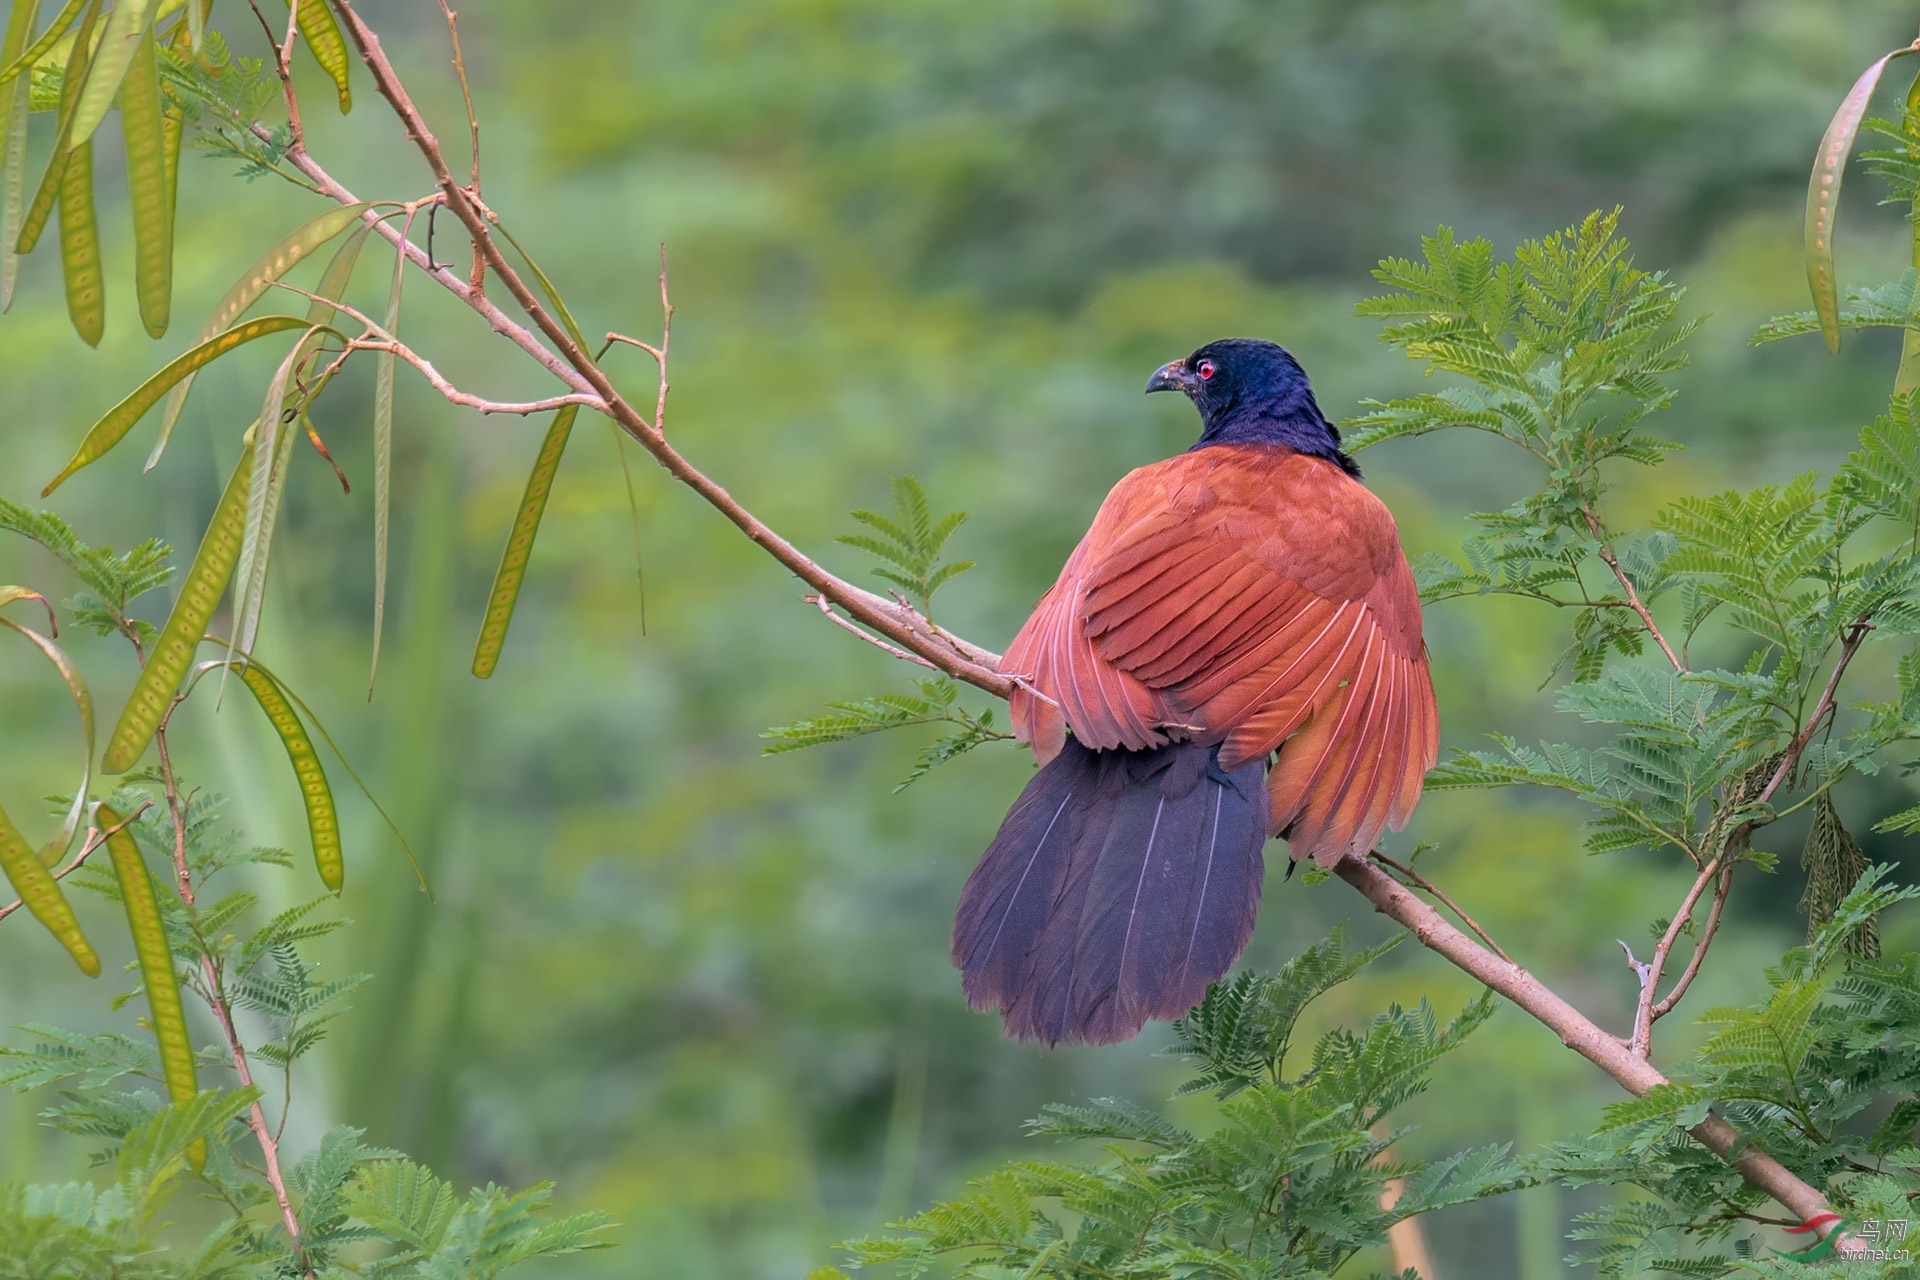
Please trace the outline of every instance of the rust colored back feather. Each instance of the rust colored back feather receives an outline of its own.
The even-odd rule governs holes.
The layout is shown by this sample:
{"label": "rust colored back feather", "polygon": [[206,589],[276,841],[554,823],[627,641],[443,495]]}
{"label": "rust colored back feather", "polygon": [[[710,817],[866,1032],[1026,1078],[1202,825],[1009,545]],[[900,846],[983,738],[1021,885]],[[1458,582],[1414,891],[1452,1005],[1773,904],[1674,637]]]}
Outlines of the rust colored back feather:
{"label": "rust colored back feather", "polygon": [[1230,772],[1277,751],[1268,776],[1272,831],[1289,837],[1292,856],[1326,860],[1367,852],[1383,827],[1405,825],[1437,753],[1437,724],[1416,590],[1391,517],[1373,495],[1333,463],[1276,445],[1213,445],[1134,471],[1115,486],[1057,581],[1008,649],[1003,669],[1027,683],[1010,700],[1015,730],[1043,762],[1058,752],[1068,729],[1087,748],[1140,751],[1177,741],[1220,746],[1220,767]]}

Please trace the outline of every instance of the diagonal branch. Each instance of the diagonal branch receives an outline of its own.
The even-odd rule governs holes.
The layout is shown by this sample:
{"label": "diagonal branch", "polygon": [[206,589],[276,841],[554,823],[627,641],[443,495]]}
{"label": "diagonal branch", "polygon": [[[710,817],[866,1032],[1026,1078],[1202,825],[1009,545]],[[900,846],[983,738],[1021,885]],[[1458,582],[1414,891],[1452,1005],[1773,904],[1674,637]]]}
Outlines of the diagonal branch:
{"label": "diagonal branch", "polygon": [[[1424,945],[1513,1002],[1557,1034],[1563,1044],[1595,1064],[1637,1097],[1668,1082],[1665,1076],[1618,1039],[1589,1020],[1527,970],[1492,954],[1462,933],[1396,881],[1367,862],[1349,856],[1332,869],[1373,903],[1376,910],[1406,927]],[[1716,1113],[1688,1130],[1696,1140],[1736,1166],[1744,1179],[1806,1221],[1828,1209],[1823,1195],[1772,1157],[1750,1145],[1734,1126]]]}
{"label": "diagonal branch", "polygon": [[[1006,698],[1016,684],[997,670],[998,655],[939,632],[918,612],[857,587],[832,574],[771,529],[669,445],[657,422],[650,423],[613,385],[594,360],[532,292],[491,235],[490,215],[473,200],[450,172],[437,140],[417,110],[377,38],[347,0],[333,0],[335,10],[377,85],[427,163],[448,208],[462,221],[489,267],[551,346],[499,311],[492,301],[429,261],[424,253],[398,243],[398,232],[381,230],[421,268],[483,315],[494,329],[521,346],[575,390],[596,392],[607,405],[606,412],[674,477],[688,486],[809,587],[832,600],[855,621],[929,661],[947,675]],[[352,197],[303,152],[288,152],[298,168],[332,198],[349,203]],[[664,399],[667,384],[663,368],[659,398]],[[663,307],[672,315],[663,280]]]}

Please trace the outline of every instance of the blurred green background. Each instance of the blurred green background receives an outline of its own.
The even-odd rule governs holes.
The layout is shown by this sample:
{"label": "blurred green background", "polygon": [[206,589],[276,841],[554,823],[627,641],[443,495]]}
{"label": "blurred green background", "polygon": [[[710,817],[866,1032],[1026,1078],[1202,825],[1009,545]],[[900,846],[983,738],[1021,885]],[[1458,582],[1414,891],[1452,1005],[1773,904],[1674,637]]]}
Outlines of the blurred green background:
{"label": "blurred green background", "polygon": [[[1301,357],[1334,417],[1418,377],[1349,313],[1373,263],[1444,221],[1501,247],[1619,203],[1642,265],[1671,269],[1711,319],[1661,427],[1690,448],[1658,472],[1622,472],[1614,500],[1625,523],[1679,494],[1830,468],[1885,398],[1896,346],[1882,335],[1750,349],[1758,320],[1806,305],[1797,216],[1818,133],[1860,67],[1914,31],[1912,3],[1350,0],[648,0],[466,0],[460,25],[485,129],[485,193],[593,330],[657,331],[656,246],[670,244],[676,316],[670,435],[693,460],[799,545],[864,582],[867,565],[831,539],[905,471],[971,517],[952,546],[981,565],[942,593],[943,622],[986,645],[1004,645],[1120,473],[1191,443],[1192,411],[1139,391],[1156,364],[1228,333],[1274,337]],[[799,604],[803,588],[635,450],[646,629],[616,445],[597,421],[577,428],[500,672],[485,685],[466,674],[480,607],[542,425],[456,412],[401,370],[393,601],[378,693],[365,699],[371,600],[370,366],[355,364],[322,403],[318,423],[356,487],[349,498],[310,454],[294,476],[260,653],[310,699],[409,834],[438,889],[429,905],[371,811],[351,797],[342,969],[378,975],[300,1077],[294,1148],[343,1120],[467,1180],[559,1180],[564,1202],[611,1211],[622,1246],[563,1268],[575,1276],[794,1278],[858,1234],[1028,1149],[1019,1123],[1045,1103],[1117,1092],[1155,1103],[1177,1082],[1162,1027],[1114,1049],[1046,1051],[1001,1041],[996,1021],[966,1012],[945,951],[956,892],[1031,767],[1016,750],[986,750],[893,795],[917,745],[907,734],[763,760],[759,731],[912,675]],[[183,344],[233,276],[317,204],[299,192],[190,154],[183,171],[174,332],[150,344],[133,318],[121,176],[101,166],[111,293],[107,341],[89,352],[67,326],[52,253],[33,257],[0,335],[0,495],[29,503],[92,419]],[[1575,811],[1536,795],[1433,797],[1393,848],[1437,842],[1425,868],[1580,1007],[1620,1028],[1634,983],[1615,946],[1670,910],[1684,878],[1648,857],[1586,858]],[[264,349],[204,373],[163,468],[139,475],[153,424],[54,503],[87,538],[123,546],[158,532],[190,554],[272,367]],[[1441,1067],[1411,1149],[1510,1139],[1526,1147],[1590,1125],[1615,1086],[1511,1011]],[[1517,603],[1449,602],[1428,613],[1447,742],[1574,733],[1541,691],[1565,621]],[[1469,511],[1502,507],[1533,483],[1521,456],[1485,439],[1445,436],[1386,447],[1362,459],[1414,552],[1457,546]],[[297,794],[269,729],[246,702],[198,700],[180,737],[183,763],[259,841],[304,848]],[[1557,1277],[1578,1198],[1544,1189],[1428,1221],[1443,1277]],[[0,793],[16,812],[71,783],[71,708],[24,648],[0,661]],[[1746,876],[1692,1010],[1760,989],[1759,967],[1799,934],[1796,833],[1772,830],[1782,874]],[[363,74],[344,120],[309,74],[312,149],[363,198],[423,195],[423,175]],[[31,927],[0,928],[0,1021],[105,1025],[114,976],[90,985]],[[543,394],[522,361],[428,284],[411,283],[402,331],[458,383],[487,395]],[[465,152],[437,5],[364,3],[453,156]],[[1249,962],[1271,965],[1342,919],[1381,934],[1345,885],[1282,883],[1276,868]],[[1472,990],[1439,960],[1407,947],[1317,1013],[1348,1020],[1427,992],[1448,1011]],[[1872,284],[1904,265],[1904,225],[1856,175],[1843,219],[1842,279]],[[84,1170],[87,1144],[37,1128],[32,1094],[0,1102],[0,1174],[48,1181]],[[132,676],[121,645],[74,639],[103,707],[116,707]],[[0,542],[0,580],[71,592],[55,566],[16,540]],[[1840,792],[1856,830],[1914,797],[1889,775]],[[260,880],[271,904],[319,891],[306,870]],[[377,308],[387,270],[369,251],[354,296]],[[227,2],[214,15],[247,52],[251,17]],[[650,401],[650,363],[630,351],[628,388]],[[1667,1049],[1695,1034],[1679,1017],[1661,1027]]]}

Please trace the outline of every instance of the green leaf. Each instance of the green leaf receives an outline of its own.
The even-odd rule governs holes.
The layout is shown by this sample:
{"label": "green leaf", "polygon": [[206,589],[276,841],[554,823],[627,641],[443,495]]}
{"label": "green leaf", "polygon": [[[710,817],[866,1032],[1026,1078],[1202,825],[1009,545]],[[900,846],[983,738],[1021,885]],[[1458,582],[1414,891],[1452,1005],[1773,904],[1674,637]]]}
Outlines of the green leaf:
{"label": "green leaf", "polygon": [[[178,1104],[198,1094],[197,1071],[172,953],[152,880],[131,830],[124,829],[108,837],[106,841],[119,886],[149,1008],[149,1023],[158,1045],[159,1057],[170,1100]],[[103,831],[121,825],[120,813],[104,803],[96,810],[96,820]],[[205,1143],[188,1150],[189,1165],[198,1170],[205,1162]]]}
{"label": "green leaf", "polygon": [[[18,273],[17,243],[25,211],[25,168],[31,88],[30,77],[16,77],[0,84],[0,313],[10,308]],[[12,64],[19,56],[37,17],[39,0],[16,0],[12,7],[4,41],[0,43],[0,63]]]}
{"label": "green leaf", "polygon": [[87,51],[91,46],[91,34],[102,0],[90,0],[75,37],[61,85],[53,149],[37,189],[24,217],[17,244],[17,252],[23,255],[32,251],[51,215],[61,189],[71,150],[69,139],[74,104],[85,77]]}
{"label": "green leaf", "polygon": [[27,909],[61,944],[86,976],[97,977],[100,972],[100,962],[59,886],[40,857],[0,808],[0,868]]}
{"label": "green leaf", "polygon": [[351,110],[352,100],[349,84],[349,72],[353,59],[333,12],[325,0],[295,0],[298,8],[298,25],[315,60],[335,84],[340,113],[345,114]]}
{"label": "green leaf", "polygon": [[243,537],[236,571],[233,607],[234,623],[228,642],[228,659],[237,651],[251,655],[262,611],[267,573],[286,479],[300,434],[291,423],[284,421],[293,371],[309,350],[306,339],[322,331],[335,332],[327,326],[313,326],[284,358],[269,381],[255,429],[257,433]]}
{"label": "green leaf", "polygon": [[1898,49],[1882,56],[1859,76],[1833,117],[1823,135],[1809,182],[1804,235],[1809,285],[1821,329],[1830,350],[1838,352],[1841,343],[1837,301],[1837,283],[1834,272],[1833,237],[1842,180],[1853,143],[1874,90],[1890,60],[1912,50]]}
{"label": "green leaf", "polygon": [[[195,336],[196,345],[204,343],[228,328],[273,285],[304,258],[357,221],[376,205],[364,202],[330,209],[300,225],[279,241],[234,283]],[[145,465],[150,471],[162,456],[192,386],[191,375],[177,383],[168,399],[158,439]]]}
{"label": "green leaf", "polygon": [[471,668],[474,677],[489,679],[497,665],[525,578],[532,549],[577,412],[577,405],[566,405],[555,413],[528,477],[487,602]]}
{"label": "green leaf", "polygon": [[[60,832],[41,852],[42,861],[50,865],[66,855],[83,826],[92,776],[92,760],[95,744],[94,709],[90,693],[80,671],[70,658],[52,639],[1,616],[0,625],[17,633],[34,645],[57,669],[80,718],[85,749],[80,785],[74,795]],[[0,603],[5,603],[8,589],[0,588]]]}
{"label": "green leaf", "polygon": [[899,586],[919,606],[920,612],[931,620],[931,600],[938,588],[951,578],[973,567],[972,560],[942,564],[938,558],[946,542],[966,519],[965,512],[949,513],[935,522],[924,489],[916,478],[908,474],[892,481],[896,512],[892,519],[864,509],[851,512],[853,519],[879,532],[880,538],[859,534],[839,536],[836,541],[871,554],[901,570],[875,569],[876,575]]}
{"label": "green leaf", "polygon": [[127,72],[134,65],[139,48],[151,35],[156,0],[115,0],[96,50],[86,70],[86,81],[75,104],[70,130],[70,144],[77,147],[88,142],[116,99]]}
{"label": "green leaf", "polygon": [[97,347],[104,331],[105,313],[104,279],[94,204],[92,143],[88,141],[73,147],[65,163],[60,181],[60,253],[69,315],[77,333],[91,346]]}
{"label": "green leaf", "polygon": [[129,770],[144,751],[185,676],[208,623],[232,574],[244,535],[255,444],[250,438],[221,498],[150,657],[142,669],[108,743],[101,769],[111,774]]}
{"label": "green leaf", "polygon": [[129,206],[134,228],[136,294],[143,325],[152,338],[162,337],[170,321],[173,228],[162,115],[155,58],[153,30],[146,30],[120,87],[120,108],[128,177]]}
{"label": "green leaf", "polygon": [[[375,585],[369,687],[370,698],[377,675],[383,633],[388,572],[391,490],[392,422],[396,356],[392,351],[375,352],[374,435],[374,521]],[[397,247],[383,323],[387,340],[396,341],[405,276],[406,255]]]}
{"label": "green leaf", "polygon": [[42,496],[49,495],[75,473],[100,458],[113,448],[168,390],[191,378],[197,370],[255,339],[296,328],[310,328],[309,322],[295,316],[271,315],[248,320],[203,341],[162,368],[95,423],[68,464],[43,489]]}

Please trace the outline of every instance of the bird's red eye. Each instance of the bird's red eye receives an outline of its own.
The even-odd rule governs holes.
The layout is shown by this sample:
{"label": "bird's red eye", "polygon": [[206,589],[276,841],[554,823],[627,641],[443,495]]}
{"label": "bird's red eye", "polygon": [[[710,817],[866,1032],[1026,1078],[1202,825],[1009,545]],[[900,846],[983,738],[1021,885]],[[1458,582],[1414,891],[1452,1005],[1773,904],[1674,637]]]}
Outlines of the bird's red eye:
{"label": "bird's red eye", "polygon": [[1215,375],[1216,367],[1212,361],[1201,361],[1197,367],[1197,372],[1202,379],[1209,379]]}

